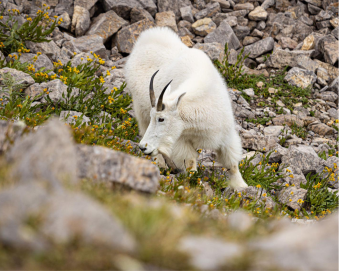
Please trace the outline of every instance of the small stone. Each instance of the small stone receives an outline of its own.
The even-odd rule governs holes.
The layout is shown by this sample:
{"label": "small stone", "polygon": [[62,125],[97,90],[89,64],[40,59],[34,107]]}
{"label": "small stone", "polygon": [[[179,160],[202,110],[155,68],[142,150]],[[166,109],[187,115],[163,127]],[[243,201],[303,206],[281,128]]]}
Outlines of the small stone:
{"label": "small stone", "polygon": [[246,36],[243,40],[243,46],[246,46],[254,43],[259,41],[261,39],[257,37]]}
{"label": "small stone", "polygon": [[251,88],[243,90],[244,93],[251,97],[253,97],[255,94],[253,88]]}
{"label": "small stone", "polygon": [[205,9],[202,10],[196,13],[195,13],[194,17],[198,20],[208,17],[210,18],[217,14],[219,11],[220,13],[220,6],[218,2],[212,2],[208,4],[207,4]]}
{"label": "small stone", "polygon": [[[291,127],[294,123],[295,124],[299,127],[303,127],[304,126],[304,122],[300,119],[296,117],[298,116],[292,115],[280,115],[272,119],[272,121],[274,124],[275,125],[287,125]],[[285,105],[278,105],[283,107]]]}
{"label": "small stone", "polygon": [[260,6],[257,7],[252,11],[248,14],[249,19],[256,21],[260,21],[268,19],[267,18],[268,14],[265,9]]}
{"label": "small stone", "polygon": [[216,24],[209,18],[206,18],[199,20],[192,24],[192,28],[195,34],[199,35],[200,36],[205,36],[212,32],[216,29]]}
{"label": "small stone", "polygon": [[158,27],[168,27],[172,29],[173,31],[178,32],[178,29],[176,24],[175,15],[173,11],[168,11],[164,12],[161,12],[156,14],[155,18],[155,22]]}
{"label": "small stone", "polygon": [[323,123],[311,123],[308,127],[308,129],[318,134],[323,136],[330,135],[334,134],[335,130],[335,129],[330,127],[327,125]]}
{"label": "small stone", "polygon": [[271,94],[273,94],[278,93],[278,89],[272,88],[268,88],[268,92]]}
{"label": "small stone", "polygon": [[194,20],[191,7],[189,6],[184,7],[180,8],[180,11],[182,19],[187,21],[191,23],[194,23]]}
{"label": "small stone", "polygon": [[210,58],[213,62],[215,60],[222,61],[222,60],[224,56],[224,50],[223,46],[219,43],[215,42],[211,43],[196,43],[198,44],[194,45],[194,48],[199,49],[205,52]]}
{"label": "small stone", "polygon": [[236,4],[234,7],[234,9],[235,11],[240,10],[247,10],[251,11],[255,9],[254,8],[253,4],[249,3],[246,3],[242,4]]}
{"label": "small stone", "polygon": [[251,58],[255,58],[260,56],[264,54],[273,50],[274,46],[274,40],[272,37],[268,37],[253,44],[246,46],[244,50],[244,55],[245,55],[249,53],[249,57]]}
{"label": "small stone", "polygon": [[284,50],[286,48],[292,49],[292,50],[296,48],[298,44],[297,42],[288,37],[281,37],[280,42],[280,44]]}
{"label": "small stone", "polygon": [[283,129],[284,129],[284,126],[267,126],[269,127],[265,127],[263,132],[264,132],[265,137],[266,136],[272,136],[277,137],[281,134]]}
{"label": "small stone", "polygon": [[187,35],[185,36],[180,37],[182,42],[187,46],[191,48],[192,48],[194,44],[191,39],[190,36]]}

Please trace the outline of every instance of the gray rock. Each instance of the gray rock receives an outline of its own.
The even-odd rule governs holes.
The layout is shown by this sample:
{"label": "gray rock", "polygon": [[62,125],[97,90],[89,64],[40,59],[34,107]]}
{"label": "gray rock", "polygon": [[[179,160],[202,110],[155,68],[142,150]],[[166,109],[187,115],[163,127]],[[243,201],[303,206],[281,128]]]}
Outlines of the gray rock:
{"label": "gray rock", "polygon": [[[47,89],[48,94],[50,98],[54,103],[59,103],[57,102],[64,101],[65,103],[67,96],[68,86],[64,84],[61,80],[57,79],[41,84],[40,85],[40,86]],[[75,88],[74,87],[71,91],[71,97],[79,94],[79,90]],[[43,97],[42,102],[46,102],[45,97],[44,99]]]}
{"label": "gray rock", "polygon": [[192,28],[195,34],[199,35],[200,36],[205,36],[212,32],[216,29],[216,24],[209,18],[206,18],[199,20],[192,24]]}
{"label": "gray rock", "polygon": [[[22,88],[27,87],[35,83],[34,79],[28,74],[18,70],[5,67],[7,68],[0,69],[0,78],[1,80],[4,74],[10,74],[15,82],[13,86],[13,89],[18,90],[18,88]],[[0,79],[0,86],[0,87],[4,88],[4,86]]]}
{"label": "gray rock", "polygon": [[279,42],[281,46],[283,49],[288,48],[292,50],[296,48],[298,45],[298,43],[294,40],[288,37],[281,37],[280,42]]}
{"label": "gray rock", "polygon": [[235,34],[238,39],[241,40],[246,36],[248,36],[250,34],[251,30],[249,27],[245,26],[237,25],[237,26],[233,28]]}
{"label": "gray rock", "polygon": [[182,19],[187,21],[191,23],[194,23],[194,20],[191,7],[189,6],[184,7],[180,8],[180,12],[181,16]]}
{"label": "gray rock", "polygon": [[21,121],[14,122],[14,123],[3,120],[1,120],[0,123],[0,152],[1,154],[8,150],[12,145],[12,142],[14,142],[20,138],[26,125]]}
{"label": "gray rock", "polygon": [[131,51],[136,40],[139,36],[141,32],[147,29],[152,28],[156,25],[151,21],[147,19],[135,23],[129,26],[123,27],[117,34],[117,47],[118,45],[119,52],[126,53],[131,53]]}
{"label": "gray rock", "polygon": [[251,88],[243,90],[244,93],[249,96],[252,97],[255,95],[253,88]]}
{"label": "gray rock", "polygon": [[336,102],[338,98],[338,94],[334,93],[336,92],[329,91],[325,91],[327,92],[324,92],[317,94],[317,98],[319,98],[325,101],[334,102]]}
{"label": "gray rock", "polygon": [[319,171],[323,162],[322,161],[322,160],[317,154],[311,146],[310,146],[301,145],[297,147],[295,146],[291,146],[288,150],[287,154],[283,157],[282,158],[282,163],[288,165],[294,170],[297,172],[300,170],[305,176],[309,173],[312,172],[314,173]]}
{"label": "gray rock", "polygon": [[257,29],[261,31],[265,29],[266,27],[266,23],[264,21],[260,21],[259,23],[258,21],[257,28]]}
{"label": "gray rock", "polygon": [[81,126],[84,123],[86,123],[88,126],[90,122],[90,119],[81,113],[80,112],[72,111],[61,111],[60,114],[59,120],[62,121],[66,122],[68,124],[75,124],[78,119],[82,118]]}
{"label": "gray rock", "polygon": [[198,20],[208,17],[210,18],[217,14],[219,11],[220,13],[220,6],[218,2],[212,2],[208,4],[207,4],[205,9],[202,10],[198,12],[194,15],[195,19]]}
{"label": "gray rock", "polygon": [[262,8],[266,10],[268,8],[276,4],[274,3],[277,1],[273,0],[265,0],[261,5]]}
{"label": "gray rock", "polygon": [[252,11],[248,14],[248,16],[250,20],[259,21],[266,20],[266,19],[268,15],[268,14],[264,8],[260,6],[257,7]]}
{"label": "gray rock", "polygon": [[233,16],[230,16],[226,13],[217,13],[212,19],[216,24],[218,27],[222,21],[226,21],[231,27],[233,27],[237,25],[237,17]]}
{"label": "gray rock", "polygon": [[331,34],[338,40],[339,39],[338,35],[339,37],[339,27],[336,27],[336,28],[332,30]]}
{"label": "gray rock", "polygon": [[177,21],[180,17],[180,8],[187,6],[191,6],[192,5],[190,1],[188,0],[157,0],[158,12],[171,11],[172,11],[175,13]]}
{"label": "gray rock", "polygon": [[339,57],[339,53],[337,49],[338,47],[338,41],[335,37],[331,35],[327,35],[319,40],[319,50],[323,53],[325,61],[333,65],[337,62]]}
{"label": "gray rock", "polygon": [[244,55],[246,55],[250,52],[249,57],[251,58],[255,58],[260,56],[264,54],[273,50],[274,46],[274,40],[272,37],[268,37],[253,44],[246,46],[244,50]]}
{"label": "gray rock", "polygon": [[89,11],[93,8],[98,1],[99,0],[89,0],[85,1],[81,0],[74,0],[74,6],[80,6],[84,8]]}
{"label": "gray rock", "polygon": [[98,17],[94,18],[90,28],[86,34],[87,35],[96,35],[94,34],[101,36],[103,39],[103,43],[104,43],[116,33],[117,33],[120,28],[121,30],[121,27],[127,26],[129,23],[117,15],[114,11],[111,10],[105,13],[101,13]]}
{"label": "gray rock", "polygon": [[176,23],[175,15],[173,11],[167,11],[163,12],[160,12],[156,14],[155,18],[155,22],[158,27],[168,27],[172,29],[173,31],[178,32],[178,29]]}
{"label": "gray rock", "polygon": [[142,8],[132,8],[130,12],[131,24],[132,24],[139,21],[146,19],[153,21],[154,21],[154,18],[152,16],[149,12]]}
{"label": "gray rock", "polygon": [[254,7],[252,3],[244,3],[242,4],[236,4],[234,7],[234,9],[235,11],[240,10],[247,10],[251,11],[254,10]]}
{"label": "gray rock", "polygon": [[78,171],[78,178],[87,178],[99,181],[100,182],[110,182],[116,185],[120,185],[132,189],[148,193],[152,193],[156,192],[159,182],[160,176],[158,167],[154,165],[150,161],[132,156],[121,152],[117,152],[107,148],[97,146],[77,145]]}
{"label": "gray rock", "polygon": [[[84,64],[88,62],[87,59],[91,59],[94,60],[94,58],[93,54],[89,53],[78,53],[80,54],[76,54],[71,60],[71,66],[73,67],[77,67],[79,65]],[[91,65],[93,66],[94,64],[92,61]]]}
{"label": "gray rock", "polygon": [[243,148],[248,149],[254,150],[261,151],[265,148],[267,151],[275,149],[274,148],[278,140],[276,137],[254,135],[248,132],[241,134]]}
{"label": "gray rock", "polygon": [[339,77],[338,77],[334,79],[329,86],[328,90],[331,91],[337,92],[339,87]]}
{"label": "gray rock", "polygon": [[303,205],[303,201],[305,200],[307,192],[307,191],[308,190],[291,186],[281,190],[278,196],[278,201],[290,207],[295,210],[299,210],[301,209]]}
{"label": "gray rock", "polygon": [[60,25],[58,26],[60,27],[67,30],[70,30],[71,26],[72,23],[71,18],[67,12],[65,12],[61,14],[57,19],[58,20],[62,19],[62,21]]}
{"label": "gray rock", "polygon": [[[338,261],[338,248],[337,244],[338,234],[338,214],[336,213],[331,215],[322,221],[306,227],[293,225],[289,224],[271,235],[260,240],[254,240],[248,245],[252,250],[259,253],[263,256],[254,261],[257,269],[262,270],[269,268],[268,266],[274,268],[278,266],[283,270],[290,270],[297,269],[314,271],[319,270],[336,270]],[[299,248],[302,244],[302,249]]]}
{"label": "gray rock", "polygon": [[135,242],[132,238],[126,231],[119,221],[111,215],[109,211],[89,197],[76,192],[66,192],[53,195],[47,202],[47,211],[41,226],[41,232],[53,240],[58,244],[63,244],[69,242],[75,238],[79,238],[84,243],[99,246],[104,246],[121,251],[130,252],[135,251]]}
{"label": "gray rock", "polygon": [[[311,59],[309,56],[305,55],[298,55],[294,61],[293,61],[296,67],[306,70],[314,72],[319,69],[319,64]],[[325,71],[327,72],[326,69]]]}
{"label": "gray rock", "polygon": [[[34,69],[35,67],[36,71],[41,70],[39,69],[44,68],[45,71],[49,70],[53,70],[54,68],[52,61],[45,55],[44,54],[38,55],[39,56],[29,53],[23,53],[20,57],[19,61],[22,63],[30,63],[34,64]],[[34,56],[35,57],[37,56],[36,60],[34,60]]]}
{"label": "gray rock", "polygon": [[317,78],[314,72],[301,69],[297,67],[294,67],[287,73],[284,79],[291,85],[303,88],[306,88],[313,85],[316,81]]}
{"label": "gray rock", "polygon": [[335,129],[330,127],[327,125],[323,123],[312,123],[308,125],[308,130],[310,130],[318,134],[323,136],[327,135],[331,135],[334,134],[335,130]]}
{"label": "gray rock", "polygon": [[11,174],[22,183],[33,182],[40,180],[45,181],[52,188],[61,188],[61,181],[67,181],[74,184],[77,181],[76,176],[76,167],[77,169],[75,147],[74,147],[70,132],[64,124],[54,119],[53,120],[48,121],[45,127],[38,129],[39,130],[24,137],[15,143],[12,148],[7,154],[7,161],[12,164],[11,170]]}
{"label": "gray rock", "polygon": [[71,31],[74,32],[77,37],[80,36],[84,35],[87,30],[89,29],[90,25],[90,15],[87,9],[84,8],[80,6],[75,6],[74,8],[74,12],[72,20]]}
{"label": "gray rock", "polygon": [[231,260],[241,256],[243,252],[243,250],[241,246],[235,243],[224,242],[218,239],[214,239],[206,237],[195,237],[185,237],[179,242],[178,249],[184,252],[189,254],[190,258],[190,264],[195,268],[199,270],[220,270],[224,266]]}
{"label": "gray rock", "polygon": [[107,59],[107,52],[105,47],[103,43],[103,39],[101,36],[97,35],[88,35],[74,39],[71,39],[71,40],[64,43],[63,46],[72,52],[80,53],[83,52],[92,52],[104,59]]}
{"label": "gray rock", "polygon": [[284,126],[268,126],[264,128],[264,132],[263,130],[265,136],[271,136],[278,137],[281,133],[284,128]]}
{"label": "gray rock", "polygon": [[[153,16],[154,16],[157,10],[155,3],[151,0],[103,0],[103,4],[105,11],[107,11],[111,10],[115,11],[118,15],[126,20],[130,20],[130,12],[132,8],[142,8],[146,10]],[[160,12],[164,10],[159,10]]]}
{"label": "gray rock", "polygon": [[56,61],[55,56],[58,56],[56,55],[60,54],[60,49],[52,39],[50,42],[34,43],[30,41],[27,41],[26,44],[27,48],[31,50],[31,52],[36,54],[36,53],[40,52],[40,53],[45,55],[51,59],[55,61]]}
{"label": "gray rock", "polygon": [[223,46],[219,43],[215,42],[211,43],[197,43],[193,48],[199,49],[203,51],[209,56],[212,61],[217,60],[222,61],[224,56],[224,50]]}
{"label": "gray rock", "polygon": [[230,7],[230,2],[226,0],[213,0],[210,2],[218,2],[219,4],[221,9],[229,9]]}
{"label": "gray rock", "polygon": [[338,109],[330,108],[327,112],[332,119],[339,119],[339,113]]}
{"label": "gray rock", "polygon": [[227,216],[227,222],[229,226],[232,230],[237,231],[243,233],[249,230],[253,227],[254,223],[254,222],[250,216],[244,211],[242,211],[241,209],[232,213]]}
{"label": "gray rock", "polygon": [[313,5],[318,7],[322,7],[322,1],[320,0],[305,0],[305,2],[306,2]]}
{"label": "gray rock", "polygon": [[212,32],[209,34],[204,38],[204,42],[207,43],[217,42],[224,46],[227,42],[229,46],[229,49],[233,49],[237,50],[240,46],[240,43],[238,39],[234,33],[232,29],[226,21],[222,21],[217,29]]}
{"label": "gray rock", "polygon": [[280,115],[272,119],[273,124],[276,125],[286,125],[290,127],[291,126],[294,124],[295,124],[299,127],[303,127],[304,125],[304,121],[298,118],[297,116],[293,115]]}

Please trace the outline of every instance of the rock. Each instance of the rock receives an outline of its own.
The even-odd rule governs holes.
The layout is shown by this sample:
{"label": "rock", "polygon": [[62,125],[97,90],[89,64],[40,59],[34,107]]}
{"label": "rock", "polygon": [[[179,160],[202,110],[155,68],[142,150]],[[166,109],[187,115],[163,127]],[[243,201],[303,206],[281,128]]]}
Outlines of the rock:
{"label": "rock", "polygon": [[236,4],[234,7],[234,9],[235,11],[240,10],[246,10],[250,11],[254,10],[254,8],[253,4],[249,3],[246,3],[242,4]]}
{"label": "rock", "polygon": [[43,234],[51,238],[57,243],[61,244],[69,242],[75,238],[78,238],[85,243],[104,246],[121,251],[130,252],[135,251],[135,242],[132,238],[126,231],[119,221],[111,215],[109,211],[87,196],[73,192],[68,192],[53,195],[47,202],[48,211],[41,226]]}
{"label": "rock", "polygon": [[227,23],[232,27],[236,26],[237,24],[237,17],[233,16],[229,16],[228,14],[222,13],[217,13],[212,19],[218,27],[222,21],[226,20]]}
{"label": "rock", "polygon": [[5,67],[7,68],[0,69],[0,87],[4,87],[3,92],[8,92],[8,90],[6,89],[1,81],[2,81],[2,77],[6,74],[10,74],[15,83],[13,85],[13,89],[17,91],[22,88],[26,88],[31,85],[35,83],[34,79],[28,74],[18,70]]}
{"label": "rock", "polygon": [[107,59],[107,52],[105,47],[103,43],[103,39],[101,36],[97,35],[88,35],[74,39],[69,40],[71,41],[64,42],[63,46],[72,52],[80,53],[83,52],[87,53],[92,51],[94,53],[104,59]]}
{"label": "rock", "polygon": [[[314,72],[319,69],[319,64],[316,62],[310,59],[311,58],[305,55],[298,55],[294,61],[293,65],[294,64],[297,67],[306,70]],[[327,72],[326,69],[325,72]]]}
{"label": "rock", "polygon": [[60,25],[58,26],[67,30],[71,30],[70,29],[72,22],[70,17],[68,13],[66,12],[62,13],[57,19],[58,20],[62,19],[62,21]]}
{"label": "rock", "polygon": [[129,23],[120,17],[112,10],[108,11],[108,12],[100,14],[98,17],[94,18],[90,28],[86,34],[87,35],[97,35],[102,37],[103,39],[103,43],[104,43],[116,33],[117,33],[120,28],[128,25]]}
{"label": "rock", "polygon": [[[236,192],[238,197],[239,196],[239,192],[243,201],[247,201],[248,200],[254,202],[259,205],[264,204],[266,208],[274,208],[275,204],[273,200],[269,195],[268,197],[266,190],[252,186],[248,186],[250,187],[242,188],[237,188],[235,194]],[[227,191],[227,190],[225,190],[224,194],[226,197]]]}
{"label": "rock", "polygon": [[227,221],[230,228],[230,229],[243,233],[251,229],[254,224],[254,222],[249,215],[249,214],[244,211],[241,210],[241,209],[232,213],[227,216]]}
{"label": "rock", "polygon": [[172,29],[173,31],[178,32],[178,29],[176,24],[175,15],[173,11],[167,11],[163,12],[160,12],[156,14],[155,18],[155,22],[158,27],[168,27]]}
{"label": "rock", "polygon": [[191,48],[192,48],[194,44],[190,37],[187,35],[186,36],[180,37],[182,42],[187,46]]}
{"label": "rock", "polygon": [[338,41],[339,37],[339,27],[337,27],[333,30],[332,31],[331,33]]}
{"label": "rock", "polygon": [[274,5],[275,5],[276,0],[275,2],[275,0],[264,0],[264,1],[261,5],[262,8],[266,10],[268,8]]}
{"label": "rock", "polygon": [[17,121],[13,123],[4,120],[0,120],[0,154],[2,154],[9,149],[12,144],[12,142],[14,142],[20,138],[26,126],[22,121]]}
{"label": "rock", "polygon": [[60,49],[56,44],[55,42],[51,40],[50,42],[34,43],[30,41],[27,41],[26,44],[27,48],[31,50],[31,52],[36,54],[36,53],[40,52],[40,53],[45,55],[51,59],[54,59],[54,56],[60,54]]}
{"label": "rock", "polygon": [[61,185],[60,181],[66,181],[72,183],[76,183],[76,167],[77,169],[75,148],[71,136],[70,131],[66,128],[64,124],[52,118],[43,128],[38,129],[38,131],[30,134],[17,141],[6,156],[8,162],[12,164],[11,170],[11,174],[22,183],[31,182],[42,180],[49,184],[51,188],[59,188]]}
{"label": "rock", "polygon": [[[44,83],[39,86],[47,89],[46,95],[48,91],[49,93],[49,97],[54,103],[58,103],[61,101],[65,102],[67,97],[68,87],[61,80],[57,79]],[[74,87],[71,91],[71,97],[79,94],[79,90],[75,88]],[[44,99],[43,97],[42,102],[46,102],[45,97]]]}
{"label": "rock", "polygon": [[194,20],[191,7],[189,6],[184,7],[180,8],[180,12],[181,16],[182,19],[187,21],[191,23],[194,23]]}
{"label": "rock", "polygon": [[221,9],[229,9],[230,7],[230,2],[226,0],[213,0],[210,2],[218,2],[219,4]]}
{"label": "rock", "polygon": [[278,140],[274,137],[255,135],[247,132],[242,134],[241,135],[243,148],[248,149],[254,150],[261,151],[265,148],[267,150],[272,150],[275,146]]}
{"label": "rock", "polygon": [[282,163],[288,165],[296,172],[300,171],[306,176],[308,173],[313,172],[313,173],[317,172],[321,170],[322,160],[317,154],[311,146],[301,145],[297,147],[295,146],[291,146],[288,150],[287,154],[286,155],[282,157]]}
{"label": "rock", "polygon": [[121,185],[128,188],[148,193],[155,193],[159,184],[160,175],[158,167],[154,165],[148,160],[142,159],[120,152],[115,151],[104,147],[97,146],[77,145],[78,171],[78,178],[87,178],[102,182],[110,182],[117,185]]}
{"label": "rock", "polygon": [[336,102],[338,98],[338,94],[334,93],[336,92],[329,91],[325,91],[327,92],[324,92],[317,94],[317,98],[319,98],[325,101]]}
{"label": "rock", "polygon": [[251,31],[251,29],[249,27],[245,26],[238,25],[233,29],[236,36],[239,40],[242,40],[244,37],[249,35]]}
{"label": "rock", "polygon": [[[267,237],[253,240],[248,246],[254,251],[260,253],[261,257],[254,261],[257,269],[261,270],[270,268],[274,268],[278,266],[283,270],[287,270],[300,269],[300,265],[305,270],[337,270],[338,250],[337,246],[338,232],[338,214],[336,213],[331,215],[322,221],[306,227],[293,225],[289,224],[278,231]],[[302,249],[299,248],[302,244]],[[320,246],[322,249],[318,250]]]}
{"label": "rock", "polygon": [[327,112],[332,119],[339,119],[339,113],[338,109],[330,108]]}
{"label": "rock", "polygon": [[332,64],[330,65],[334,65],[338,60],[339,56],[338,45],[338,41],[336,38],[331,35],[327,35],[319,40],[319,49],[323,54],[326,62]]}
{"label": "rock", "polygon": [[255,96],[255,94],[253,88],[248,88],[250,89],[246,89],[242,91],[247,95],[251,97]]}
{"label": "rock", "polygon": [[299,56],[303,55],[310,56],[312,52],[313,51],[304,51],[300,50],[292,51],[286,51],[284,50],[278,49],[273,51],[273,52],[270,56],[265,63],[267,67],[275,68],[279,68],[279,69],[283,68],[287,66],[292,67],[296,67],[297,65],[297,61]]}
{"label": "rock", "polygon": [[90,15],[88,10],[80,6],[75,6],[74,9],[74,14],[72,20],[71,31],[74,32],[77,37],[80,36],[81,36],[89,29],[90,25]]}
{"label": "rock", "polygon": [[237,50],[240,46],[240,43],[238,39],[234,33],[232,29],[227,22],[223,21],[223,23],[222,21],[217,29],[207,35],[204,39],[204,42],[207,43],[217,42],[221,44],[223,47],[227,43],[228,43],[229,49],[233,49]]}
{"label": "rock", "polygon": [[66,122],[68,124],[75,124],[78,119],[82,118],[81,126],[84,123],[86,123],[88,126],[90,122],[90,119],[81,113],[80,112],[72,111],[61,111],[60,114],[59,120],[62,121]]}
{"label": "rock", "polygon": [[250,20],[259,21],[266,20],[268,15],[268,14],[264,8],[260,6],[257,7],[252,11],[248,14],[248,16]]}
{"label": "rock", "polygon": [[89,0],[85,1],[79,0],[74,0],[74,5],[76,6],[80,6],[88,10],[89,11],[93,8],[98,1],[99,0]]}
{"label": "rock", "polygon": [[191,6],[191,2],[188,0],[157,0],[158,12],[171,11],[172,11],[175,13],[177,21],[180,17],[180,8],[187,6]]}
{"label": "rock", "polygon": [[139,21],[147,19],[153,21],[154,21],[153,17],[152,16],[149,12],[142,8],[132,8],[130,12],[131,24],[135,23]]}
{"label": "rock", "polygon": [[284,126],[268,126],[264,128],[264,132],[263,130],[265,136],[269,136],[278,137],[281,133],[283,129],[284,131]]}
{"label": "rock", "polygon": [[[106,12],[107,11],[112,10],[116,12],[118,15],[126,20],[130,20],[130,12],[132,8],[142,8],[146,10],[153,16],[154,16],[157,11],[157,8],[155,4],[152,0],[103,0],[103,6]],[[159,10],[159,12],[163,11],[165,10]]]}
{"label": "rock", "polygon": [[[42,68],[44,68],[45,71],[49,70],[53,70],[54,68],[52,61],[45,55],[44,54],[38,55],[33,54],[29,53],[23,53],[20,57],[19,61],[22,63],[30,63],[34,64],[34,69],[35,67],[36,72]],[[37,57],[35,61],[34,58],[34,57]]]}
{"label": "rock", "polygon": [[339,77],[335,78],[329,86],[328,89],[330,91],[338,91],[339,85]]}
{"label": "rock", "polygon": [[331,135],[334,134],[335,130],[335,129],[330,127],[327,125],[323,123],[311,123],[310,125],[309,123],[308,129],[318,134],[323,136],[327,135]]}
{"label": "rock", "polygon": [[194,16],[196,20],[199,20],[207,17],[211,18],[212,17],[219,12],[220,12],[220,6],[218,2],[212,2],[208,4],[207,4],[205,9],[202,10],[196,13]]}
{"label": "rock", "polygon": [[295,124],[299,127],[303,127],[304,126],[304,122],[300,119],[296,117],[298,116],[292,115],[280,115],[272,119],[273,124],[276,125],[280,125],[278,126],[285,125],[291,126],[294,124]]}
{"label": "rock", "polygon": [[303,204],[302,204],[306,197],[307,191],[306,189],[298,188],[292,186],[282,189],[278,195],[278,199],[281,203],[285,204],[295,210],[300,210]]}
{"label": "rock", "polygon": [[[74,192],[55,192],[50,190],[38,183],[28,183],[9,188],[0,192],[0,213],[1,217],[0,236],[0,242],[11,248],[22,249],[27,249],[35,251],[46,251],[52,248],[52,245],[59,244],[63,245],[72,242],[76,238],[79,243],[96,246],[103,246],[112,249],[124,251],[129,253],[135,251],[135,242],[122,226],[119,221],[110,214],[107,210],[87,196]],[[33,226],[28,222],[35,218],[39,218],[38,222]],[[100,227],[100,231],[96,230]]]}
{"label": "rock", "polygon": [[339,69],[328,63],[326,63],[322,62],[317,59],[315,59],[313,60],[317,63],[318,67],[324,68],[327,72],[330,78],[330,82],[332,80],[335,80],[339,75]]}
{"label": "rock", "polygon": [[266,53],[271,51],[274,47],[274,40],[272,37],[268,37],[253,44],[246,46],[244,50],[244,55],[247,55],[249,52],[249,57],[251,58],[255,58],[260,56]]}
{"label": "rock", "polygon": [[7,63],[6,59],[1,50],[0,52],[0,62],[4,61],[3,62],[3,65],[6,65]]}
{"label": "rock", "polygon": [[223,46],[219,43],[215,42],[211,43],[196,43],[198,44],[194,45],[194,48],[199,49],[203,51],[209,56],[212,61],[217,60],[222,61],[224,56],[224,50]]}
{"label": "rock", "polygon": [[122,28],[117,34],[117,44],[119,51],[119,52],[126,53],[131,53],[131,51],[135,42],[139,36],[141,32],[147,29],[152,28],[156,25],[151,21],[147,19],[143,20]]}
{"label": "rock", "polygon": [[301,69],[297,67],[294,67],[287,73],[284,79],[291,85],[303,88],[306,88],[313,85],[316,81],[317,78],[314,72]]}
{"label": "rock", "polygon": [[224,242],[218,239],[214,239],[206,237],[195,237],[184,237],[179,243],[178,247],[180,251],[187,253],[190,257],[190,264],[195,268],[199,270],[220,270],[224,266],[231,260],[241,256],[243,252],[243,250],[241,246],[235,243]]}
{"label": "rock", "polygon": [[246,36],[243,40],[243,46],[246,46],[254,43],[259,41],[261,39],[257,37]]}
{"label": "rock", "polygon": [[294,49],[297,47],[298,43],[290,38],[286,37],[281,37],[280,41],[280,45],[281,45],[283,49],[288,48],[293,50]]}
{"label": "rock", "polygon": [[199,35],[200,36],[205,36],[212,32],[216,29],[216,24],[209,18],[206,18],[199,20],[192,24],[192,28],[195,34]]}

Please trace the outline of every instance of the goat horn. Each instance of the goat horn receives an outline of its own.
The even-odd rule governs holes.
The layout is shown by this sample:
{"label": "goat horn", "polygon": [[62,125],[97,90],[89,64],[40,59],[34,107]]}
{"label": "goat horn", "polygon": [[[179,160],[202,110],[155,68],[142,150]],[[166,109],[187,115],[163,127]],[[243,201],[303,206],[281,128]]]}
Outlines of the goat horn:
{"label": "goat horn", "polygon": [[153,85],[153,81],[155,76],[159,71],[159,70],[155,72],[151,78],[150,83],[149,91],[150,95],[151,105],[153,107],[155,107],[155,95]]}
{"label": "goat horn", "polygon": [[163,108],[163,96],[167,88],[171,83],[174,80],[171,80],[165,87],[161,93],[159,97],[157,107],[157,111],[161,111],[163,110],[162,106]]}

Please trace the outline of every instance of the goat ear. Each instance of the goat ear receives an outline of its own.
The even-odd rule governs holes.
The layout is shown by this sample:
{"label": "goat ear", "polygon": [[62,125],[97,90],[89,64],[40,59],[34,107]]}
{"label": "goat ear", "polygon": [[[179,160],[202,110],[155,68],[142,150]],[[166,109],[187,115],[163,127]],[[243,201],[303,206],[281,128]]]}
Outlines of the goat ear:
{"label": "goat ear", "polygon": [[178,97],[176,102],[176,106],[177,108],[181,100],[181,98],[187,93],[185,92],[183,93],[179,96]]}

